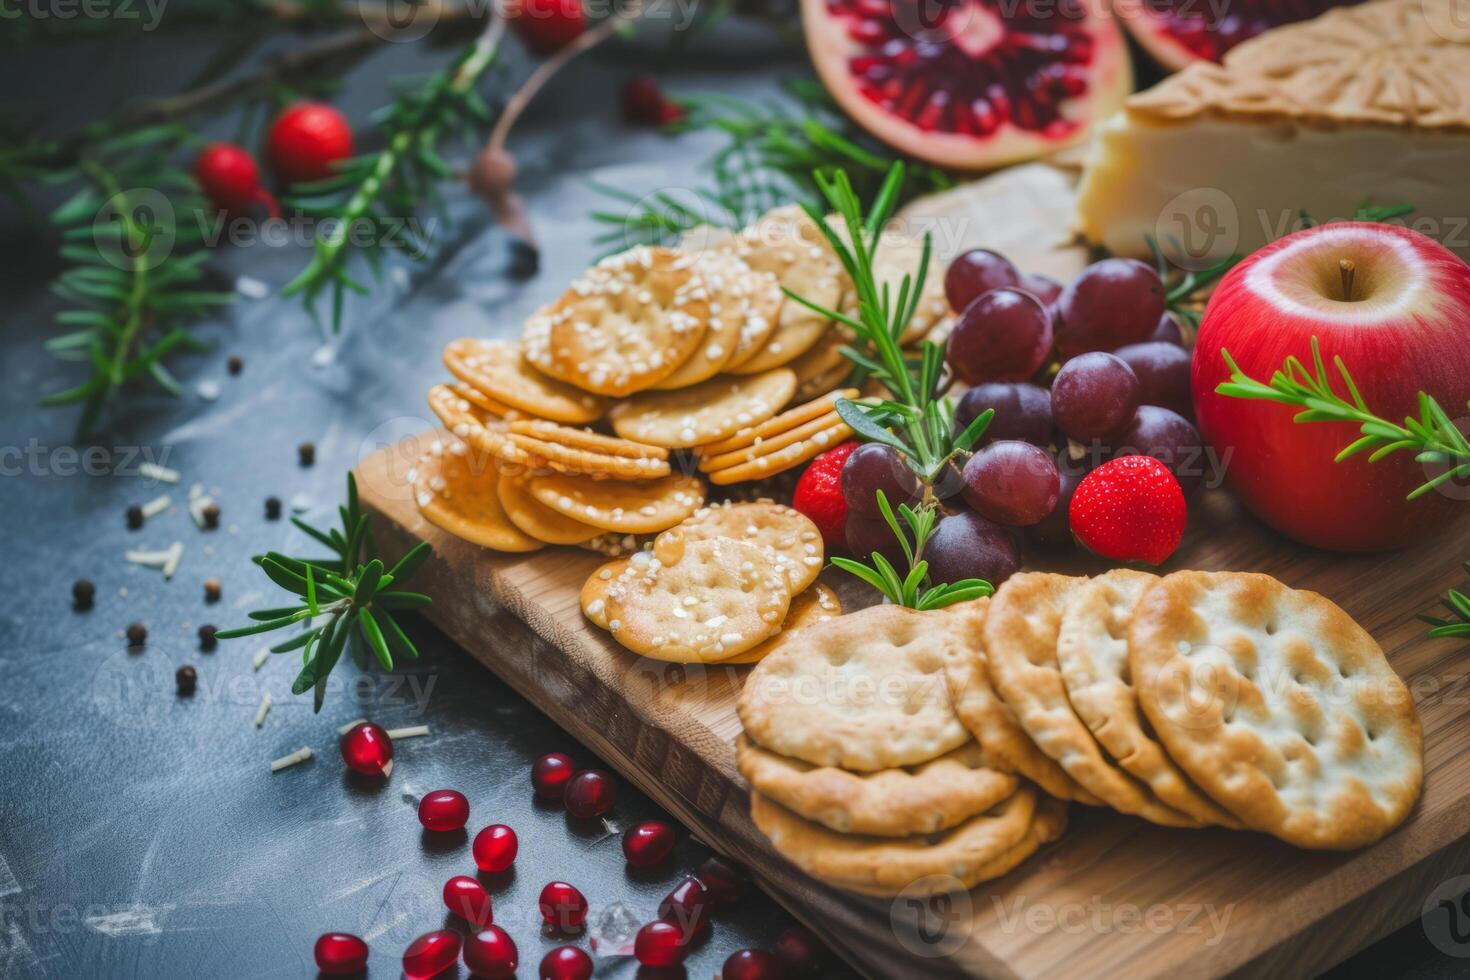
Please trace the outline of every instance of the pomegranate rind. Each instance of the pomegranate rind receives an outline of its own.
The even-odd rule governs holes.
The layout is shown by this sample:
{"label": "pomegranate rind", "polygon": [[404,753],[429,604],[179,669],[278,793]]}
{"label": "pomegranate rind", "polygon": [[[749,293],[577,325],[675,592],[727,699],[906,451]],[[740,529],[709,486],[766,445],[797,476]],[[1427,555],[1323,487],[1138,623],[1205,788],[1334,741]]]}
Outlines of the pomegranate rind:
{"label": "pomegranate rind", "polygon": [[842,21],[827,10],[827,0],[801,0],[802,22],[809,54],[824,86],[841,108],[865,131],[905,155],[946,169],[968,172],[982,171],[1039,158],[1086,141],[1094,124],[1115,112],[1133,88],[1133,70],[1124,35],[1104,0],[1085,0],[1087,32],[1095,45],[1085,94],[1061,102],[1062,116],[1078,124],[1063,136],[1025,129],[1008,120],[988,135],[959,134],[923,129],[885,109],[862,94],[847,65],[850,59],[864,52],[864,46],[850,38]]}
{"label": "pomegranate rind", "polygon": [[1133,3],[1128,5],[1126,12],[1118,16],[1131,36],[1157,64],[1171,72],[1181,70],[1195,61],[1205,60],[1182,43],[1172,33],[1163,17],[1150,10],[1147,4]]}

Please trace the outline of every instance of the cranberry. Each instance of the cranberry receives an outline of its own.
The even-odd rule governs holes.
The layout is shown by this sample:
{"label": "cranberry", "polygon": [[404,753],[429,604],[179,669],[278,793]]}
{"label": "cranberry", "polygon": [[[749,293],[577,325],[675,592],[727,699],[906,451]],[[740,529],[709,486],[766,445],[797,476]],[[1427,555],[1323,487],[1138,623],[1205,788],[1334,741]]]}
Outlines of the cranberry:
{"label": "cranberry", "polygon": [[433,831],[452,831],[462,829],[469,818],[469,805],[465,796],[457,791],[445,789],[430,792],[421,799],[418,812],[420,822],[427,829]]}
{"label": "cranberry", "polygon": [[622,110],[625,121],[632,124],[658,125],[660,110],[666,101],[657,81],[649,75],[637,75],[626,80],[621,89]]}
{"label": "cranberry", "polygon": [[512,829],[504,825],[492,825],[485,828],[477,834],[472,845],[473,857],[477,867],[482,871],[493,872],[500,872],[509,868],[516,858],[518,847],[518,838]]}
{"label": "cranberry", "polygon": [[540,963],[539,972],[540,980],[590,980],[593,973],[593,961],[585,951],[573,946],[560,946],[547,953]]}
{"label": "cranberry", "polygon": [[650,967],[668,967],[680,965],[688,953],[685,934],[680,928],[666,921],[656,920],[643,926],[635,936],[634,955],[640,964]]}
{"label": "cranberry", "polygon": [[206,147],[195,161],[194,175],[201,189],[217,209],[239,215],[248,212],[253,205],[258,203],[264,205],[272,217],[279,217],[280,210],[273,196],[261,186],[259,170],[253,157],[241,147],[226,143],[214,143]]}
{"label": "cranberry", "polygon": [[450,878],[444,885],[442,895],[444,903],[450,912],[476,925],[487,926],[493,922],[493,914],[491,898],[479,881],[470,876],[461,875]]}
{"label": "cranberry", "polygon": [[362,722],[349,729],[340,739],[340,750],[345,764],[353,771],[364,775],[388,777],[391,773],[394,752],[391,739],[383,728],[373,722]]}
{"label": "cranberry", "polygon": [[321,935],[316,942],[314,949],[315,961],[321,973],[331,975],[346,975],[360,972],[366,967],[369,951],[367,944],[361,938],[350,934],[333,932]]}
{"label": "cranberry", "polygon": [[403,972],[409,980],[426,980],[448,969],[458,958],[461,947],[461,937],[451,930],[439,930],[422,935],[409,944],[402,957]]}
{"label": "cranberry", "polygon": [[577,38],[587,27],[587,17],[581,0],[508,0],[505,7],[508,22],[532,53],[543,57],[553,54]]}
{"label": "cranberry", "polygon": [[514,976],[518,963],[518,952],[514,942],[502,928],[492,925],[465,939],[463,959],[466,966],[476,975],[494,980],[503,980]]}
{"label": "cranberry", "polygon": [[747,887],[747,877],[744,869],[717,856],[711,856],[702,863],[697,874],[698,879],[707,891],[710,904],[716,907],[728,906],[741,897]]}
{"label": "cranberry", "polygon": [[784,966],[789,976],[799,977],[816,975],[820,970],[824,957],[824,948],[818,938],[809,930],[800,926],[795,926],[782,932],[776,939],[776,955]]}
{"label": "cranberry", "polygon": [[588,909],[588,903],[583,894],[573,886],[565,882],[554,881],[547,884],[540,893],[539,908],[543,918],[549,926],[560,931],[568,932],[578,929],[584,924]]}
{"label": "cranberry", "polygon": [[711,901],[708,891],[698,878],[687,876],[661,901],[658,910],[658,919],[678,926],[685,934],[692,937],[707,928],[709,923],[708,911]]}
{"label": "cranberry", "polygon": [[610,811],[615,804],[617,789],[612,775],[600,770],[586,770],[576,774],[566,785],[563,798],[566,809],[572,816],[580,818],[598,817]]}
{"label": "cranberry", "polygon": [[660,821],[647,821],[631,828],[625,832],[622,841],[622,848],[626,861],[632,866],[641,868],[654,866],[667,858],[673,848],[675,841],[673,828],[667,823]]}
{"label": "cranberry", "polygon": [[533,765],[532,780],[535,795],[544,799],[561,799],[567,784],[574,772],[574,764],[570,757],[561,753],[552,753],[543,756]]}
{"label": "cranberry", "polygon": [[270,127],[267,139],[268,153],[273,171],[281,181],[291,183],[321,180],[334,175],[333,163],[353,156],[354,146],[352,131],[344,116],[332,106],[315,102],[300,102],[289,107],[277,117]]}
{"label": "cranberry", "polygon": [[738,950],[730,955],[723,964],[720,975],[721,980],[776,980],[784,974],[782,963],[774,954],[761,950],[748,948]]}

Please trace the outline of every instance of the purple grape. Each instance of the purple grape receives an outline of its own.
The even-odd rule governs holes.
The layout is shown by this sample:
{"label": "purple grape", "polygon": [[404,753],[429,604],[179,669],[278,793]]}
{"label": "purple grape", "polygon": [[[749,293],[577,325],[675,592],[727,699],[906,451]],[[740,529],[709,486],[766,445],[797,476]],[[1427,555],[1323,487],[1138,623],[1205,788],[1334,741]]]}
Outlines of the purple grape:
{"label": "purple grape", "polygon": [[956,376],[969,385],[994,380],[1026,380],[1036,373],[1046,361],[1052,346],[1052,317],[1034,295],[1016,288],[1002,288],[988,291],[963,309],[948,339],[946,359]]}
{"label": "purple grape", "polygon": [[919,480],[899,451],[880,443],[864,443],[851,453],[843,466],[842,475],[843,495],[851,512],[866,518],[882,521],[882,512],[877,502],[876,492],[881,490],[895,511],[900,504],[915,502],[919,493]]}
{"label": "purple grape", "polygon": [[1157,326],[1153,333],[1148,339],[1154,341],[1170,343],[1185,348],[1184,336],[1176,318],[1166,311],[1161,317]]}
{"label": "purple grape", "polygon": [[1048,515],[1056,504],[1060,479],[1056,464],[1048,452],[1030,443],[1013,440],[1003,440],[991,444],[973,455],[964,466],[965,500],[982,516],[1002,524],[1020,526],[1035,524]]}
{"label": "purple grape", "polygon": [[1065,465],[1060,467],[1058,495],[1052,511],[1040,521],[1026,528],[1027,538],[1036,545],[1047,548],[1073,547],[1074,543],[1068,516],[1069,505],[1076,488],[1088,471],[1087,467],[1079,465]]}
{"label": "purple grape", "polygon": [[1171,469],[1186,494],[1196,489],[1204,477],[1207,462],[1199,432],[1191,422],[1169,409],[1145,404],[1139,408],[1131,425],[1115,439],[1116,448],[1112,456],[1147,455],[1156,458]]}
{"label": "purple grape", "polygon": [[[903,574],[907,569],[907,558],[900,543],[889,525],[882,519],[874,520],[849,512],[845,527],[845,536],[848,549],[852,555],[864,562],[868,561],[871,554],[877,552],[887,559]],[[900,517],[900,524],[912,545],[912,537]]]}
{"label": "purple grape", "polygon": [[1064,288],[1062,283],[1046,275],[1031,273],[1023,273],[1021,279],[1021,288],[1025,289],[1038,297],[1044,305],[1050,307],[1057,299]]}
{"label": "purple grape", "polygon": [[1006,439],[1017,439],[1044,447],[1052,441],[1053,424],[1050,395],[1047,390],[1029,382],[986,382],[969,389],[960,399],[955,409],[955,432],[961,432],[976,417],[987,409],[994,409],[995,413],[979,445]]}
{"label": "purple grape", "polygon": [[1091,351],[1067,361],[1054,379],[1051,391],[1052,413],[1058,427],[1071,438],[1084,442],[1119,431],[1131,421],[1139,405],[1139,381],[1128,364],[1112,354]]}
{"label": "purple grape", "polygon": [[1140,404],[1165,407],[1187,418],[1194,416],[1191,387],[1191,355],[1181,347],[1167,342],[1151,341],[1146,343],[1127,345],[1114,351],[1114,355],[1129,365],[1139,381]]}
{"label": "purple grape", "polygon": [[1127,344],[1142,342],[1153,334],[1165,309],[1165,291],[1158,273],[1153,267],[1134,259],[1109,258],[1089,266],[1065,288],[1057,301],[1056,341],[1061,353],[1068,357],[1090,351],[1110,351]]}
{"label": "purple grape", "polygon": [[945,292],[953,311],[961,311],[978,297],[991,289],[1017,286],[1022,282],[1021,275],[1011,262],[997,253],[986,249],[975,249],[962,254],[952,261],[945,274]]}
{"label": "purple grape", "polygon": [[971,511],[967,510],[941,517],[927,543],[922,557],[929,562],[929,575],[933,584],[955,582],[967,578],[981,578],[997,586],[1020,569],[1020,556],[1014,540],[1004,528]]}

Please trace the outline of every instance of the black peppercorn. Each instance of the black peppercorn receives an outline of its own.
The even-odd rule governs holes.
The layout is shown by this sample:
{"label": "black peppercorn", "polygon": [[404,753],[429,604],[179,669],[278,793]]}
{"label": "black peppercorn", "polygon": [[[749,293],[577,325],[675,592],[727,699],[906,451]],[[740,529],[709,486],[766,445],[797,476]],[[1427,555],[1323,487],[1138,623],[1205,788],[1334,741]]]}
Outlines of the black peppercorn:
{"label": "black peppercorn", "polygon": [[313,465],[315,457],[315,445],[310,441],[301,443],[298,447],[298,453],[300,465],[304,467],[308,467]]}
{"label": "black peppercorn", "polygon": [[282,503],[279,498],[274,496],[266,497],[265,504],[265,516],[267,520],[278,520],[282,512]]}
{"label": "black peppercorn", "polygon": [[84,579],[79,579],[72,585],[72,594],[74,602],[74,608],[79,611],[84,611],[92,608],[95,594],[95,586],[91,581]]}
{"label": "black peppercorn", "polygon": [[142,508],[138,504],[127,507],[126,516],[127,528],[134,530],[138,529],[143,526],[145,518]]}
{"label": "black peppercorn", "polygon": [[215,602],[220,599],[222,591],[222,583],[216,578],[208,578],[203,585],[205,598],[207,602]]}
{"label": "black peppercorn", "polygon": [[200,649],[206,651],[213,651],[217,646],[217,641],[216,637],[217,627],[207,624],[200,627],[198,631],[200,645]]}
{"label": "black peppercorn", "polygon": [[134,647],[141,646],[146,642],[148,634],[146,627],[142,624],[136,622],[129,625],[126,630],[126,637],[129,645]]}
{"label": "black peppercorn", "polygon": [[178,668],[175,675],[178,694],[186,696],[193,695],[197,682],[197,671],[193,666],[185,665]]}
{"label": "black peppercorn", "polygon": [[227,368],[230,375],[239,375],[243,369],[243,359],[238,355],[231,355],[227,360]]}
{"label": "black peppercorn", "polygon": [[219,527],[220,509],[216,504],[210,503],[201,509],[200,513],[203,523],[204,529],[215,529]]}

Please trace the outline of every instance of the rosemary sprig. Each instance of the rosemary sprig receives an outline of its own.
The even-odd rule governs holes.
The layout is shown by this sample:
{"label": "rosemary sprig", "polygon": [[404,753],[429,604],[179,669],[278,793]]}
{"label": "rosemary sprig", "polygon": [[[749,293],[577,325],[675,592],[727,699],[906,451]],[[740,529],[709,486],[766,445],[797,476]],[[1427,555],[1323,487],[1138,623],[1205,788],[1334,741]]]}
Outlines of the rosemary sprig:
{"label": "rosemary sprig", "polygon": [[1338,462],[1370,449],[1370,464],[1398,451],[1411,451],[1419,463],[1446,467],[1443,471],[1409,493],[1408,499],[1416,499],[1449,480],[1470,476],[1470,443],[1433,397],[1422,391],[1418,394],[1419,418],[1406,417],[1400,426],[1375,414],[1365,402],[1340,355],[1332,359],[1348,392],[1348,399],[1335,393],[1316,336],[1311,340],[1313,363],[1312,372],[1294,355],[1288,358],[1267,384],[1251,378],[1242,371],[1225,348],[1220,351],[1231,372],[1230,379],[1217,385],[1216,392],[1231,397],[1269,401],[1303,407],[1294,417],[1295,422],[1346,422],[1358,425],[1360,437],[1342,449],[1334,459]]}
{"label": "rosemary sprig", "polygon": [[432,549],[426,541],[417,545],[388,570],[379,556],[367,515],[361,511],[354,477],[347,474],[347,503],[338,510],[343,527],[325,532],[297,518],[291,518],[296,526],[336,555],[330,559],[296,559],[272,551],[252,559],[274,583],[301,599],[300,603],[250,612],[254,625],[219,631],[217,638],[229,639],[273,631],[307,621],[307,630],[271,648],[273,654],[302,649],[303,667],[292,686],[294,695],[314,689],[314,710],[321,711],[327,679],[345,649],[350,648],[360,665],[366,665],[369,650],[384,670],[393,670],[395,652],[416,660],[418,651],[393,618],[393,612],[427,607],[432,599],[420,593],[401,590],[401,586],[430,556]]}
{"label": "rosemary sprig", "polygon": [[[877,490],[876,497],[882,514],[901,546],[908,565],[907,574],[901,576],[889,560],[876,551],[871,556],[871,566],[836,555],[831,560],[833,565],[867,582],[896,604],[919,610],[934,609],[994,594],[994,588],[989,582],[979,579],[969,579],[954,583],[924,586],[928,579],[928,562],[922,558],[924,548],[937,522],[937,511],[933,507],[914,509],[905,504],[899,504],[897,516],[883,491]],[[899,520],[900,516],[913,538],[912,546]]]}
{"label": "rosemary sprig", "polygon": [[[1200,324],[1204,292],[1243,258],[1237,252],[1202,270],[1177,269],[1169,260],[1155,237],[1145,234],[1145,240],[1153,257],[1155,266],[1165,287],[1166,309],[1197,332]],[[1177,241],[1173,241],[1175,248],[1182,252],[1182,247]]]}
{"label": "rosemary sprig", "polygon": [[[1429,632],[1429,636],[1435,638],[1470,636],[1470,598],[1459,590],[1452,589],[1440,600],[1453,618],[1443,618],[1420,614],[1418,618],[1432,627]],[[1470,563],[1465,563],[1465,570],[1470,572]]]}

